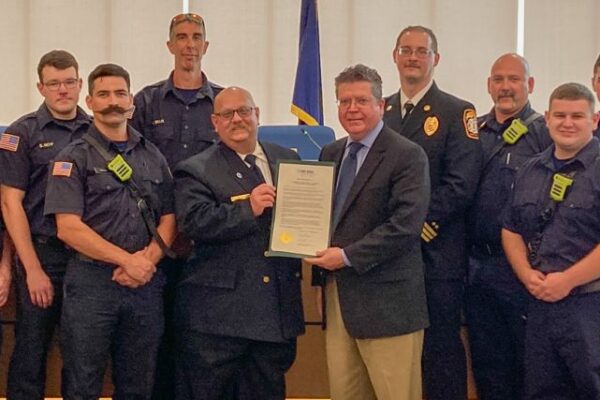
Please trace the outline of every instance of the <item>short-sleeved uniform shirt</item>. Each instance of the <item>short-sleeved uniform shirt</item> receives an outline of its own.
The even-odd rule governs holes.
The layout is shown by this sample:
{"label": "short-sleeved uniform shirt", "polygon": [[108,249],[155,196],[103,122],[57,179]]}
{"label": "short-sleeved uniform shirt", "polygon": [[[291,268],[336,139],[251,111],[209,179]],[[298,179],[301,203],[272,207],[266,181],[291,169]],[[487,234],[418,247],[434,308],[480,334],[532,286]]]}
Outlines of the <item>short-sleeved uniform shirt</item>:
{"label": "short-sleeved uniform shirt", "polygon": [[173,72],[167,79],[146,87],[136,94],[134,101],[136,108],[131,124],[136,129],[145,137],[154,143],[164,155],[172,169],[180,161],[199,153],[216,142],[218,138],[211,121],[214,98],[223,88],[208,81],[205,75],[203,75],[203,86],[190,98],[185,96],[183,92],[176,88],[173,83]]}
{"label": "short-sleeved uniform shirt", "polygon": [[553,154],[554,146],[549,148],[523,166],[516,178],[513,197],[504,222],[504,228],[522,236],[526,244],[533,241],[540,227],[539,223],[542,212],[549,207],[550,188],[555,173],[572,174],[573,182],[568,191],[564,200],[556,205],[553,215],[546,225],[538,251],[539,265],[532,266],[545,273],[564,271],[592,251],[600,242],[600,144],[595,137],[573,158],[559,168],[555,166]]}
{"label": "short-sleeved uniform shirt", "polygon": [[81,137],[88,129],[91,123],[91,119],[82,109],[78,108],[75,120],[66,121],[54,119],[46,105],[42,104],[37,111],[26,115],[14,122],[9,127],[2,135],[2,144],[0,150],[0,183],[26,192],[23,201],[23,206],[29,222],[31,233],[37,235],[56,236],[56,228],[54,218],[44,216],[44,203],[48,170],[52,162],[60,151],[73,141]]}
{"label": "short-sleeved uniform shirt", "polygon": [[[135,200],[127,186],[118,180],[114,174],[107,169],[107,163],[95,148],[81,138],[68,146],[57,156],[52,172],[49,176],[45,211],[46,215],[65,213],[80,215],[83,222],[106,240],[129,252],[139,251],[149,244],[151,237]],[[173,180],[166,161],[158,149],[129,126],[129,136],[125,149],[121,154],[133,170],[133,175],[157,222],[162,215],[174,213],[173,192]],[[117,147],[98,131],[95,126],[91,126],[88,134],[96,139],[110,154],[118,153]]]}
{"label": "short-sleeved uniform shirt", "polygon": [[502,135],[515,119],[519,119],[523,122],[535,113],[528,102],[521,111],[501,124],[497,122],[494,110],[478,119],[480,140],[484,151],[484,163],[477,192],[470,212],[469,221],[470,242],[477,246],[501,249],[502,211],[511,199],[512,187],[516,173],[523,165],[529,159],[548,148],[552,143],[544,118],[540,115],[527,126],[528,132],[513,144],[505,144]]}

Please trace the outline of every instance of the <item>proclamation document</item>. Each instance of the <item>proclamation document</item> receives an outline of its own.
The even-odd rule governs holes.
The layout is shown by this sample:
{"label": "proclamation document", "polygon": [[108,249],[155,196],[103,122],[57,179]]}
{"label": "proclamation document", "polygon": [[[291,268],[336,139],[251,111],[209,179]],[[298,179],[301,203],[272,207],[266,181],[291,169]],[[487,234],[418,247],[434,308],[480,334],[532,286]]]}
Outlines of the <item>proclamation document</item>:
{"label": "proclamation document", "polygon": [[277,162],[276,196],[269,247],[266,256],[280,256],[302,258],[309,256],[315,256],[317,251],[329,248],[335,178],[335,164],[330,162],[288,160]]}

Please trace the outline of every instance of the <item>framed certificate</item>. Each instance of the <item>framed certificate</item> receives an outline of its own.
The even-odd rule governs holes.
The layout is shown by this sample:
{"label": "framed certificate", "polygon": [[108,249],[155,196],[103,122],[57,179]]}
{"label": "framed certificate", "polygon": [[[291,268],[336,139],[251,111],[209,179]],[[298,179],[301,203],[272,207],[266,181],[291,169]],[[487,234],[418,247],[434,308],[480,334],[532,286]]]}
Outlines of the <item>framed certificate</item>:
{"label": "framed certificate", "polygon": [[335,164],[331,162],[287,160],[277,162],[276,181],[276,199],[274,208],[269,247],[266,255],[300,258],[315,256],[317,251],[329,248],[331,232],[332,206],[335,186]]}

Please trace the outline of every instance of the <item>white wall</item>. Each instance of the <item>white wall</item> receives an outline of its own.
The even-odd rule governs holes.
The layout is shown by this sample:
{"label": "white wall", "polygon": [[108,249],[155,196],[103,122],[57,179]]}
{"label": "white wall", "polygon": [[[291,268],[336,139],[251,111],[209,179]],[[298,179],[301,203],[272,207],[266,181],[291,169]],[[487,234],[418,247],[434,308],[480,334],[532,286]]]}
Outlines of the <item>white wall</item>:
{"label": "white wall", "polygon": [[[360,62],[375,68],[382,74],[385,94],[398,90],[398,76],[391,55],[397,34],[404,26],[419,24],[431,27],[438,36],[441,60],[436,72],[436,79],[441,88],[473,102],[482,114],[492,106],[486,90],[486,80],[491,64],[499,55],[516,49],[517,0],[319,0],[319,9],[325,121],[341,135],[336,113],[333,79],[346,66]],[[78,58],[84,78],[98,63],[113,62],[123,65],[132,74],[133,91],[166,77],[172,67],[172,57],[165,46],[170,18],[182,10],[182,0],[0,0],[0,53],[2,57],[0,123],[6,124],[37,107],[41,99],[35,88],[37,63],[41,55],[54,48],[62,48],[72,52]],[[202,65],[210,79],[225,86],[236,85],[249,88],[260,108],[263,124],[296,123],[295,117],[289,112],[297,60],[300,0],[190,0],[189,10],[205,16],[210,47]],[[589,85],[592,67],[600,48],[600,30],[596,27],[600,6],[598,0],[526,0],[525,19],[525,57],[529,59],[537,83],[531,103],[540,111],[544,111],[548,95],[555,86],[566,81],[578,81]]]}

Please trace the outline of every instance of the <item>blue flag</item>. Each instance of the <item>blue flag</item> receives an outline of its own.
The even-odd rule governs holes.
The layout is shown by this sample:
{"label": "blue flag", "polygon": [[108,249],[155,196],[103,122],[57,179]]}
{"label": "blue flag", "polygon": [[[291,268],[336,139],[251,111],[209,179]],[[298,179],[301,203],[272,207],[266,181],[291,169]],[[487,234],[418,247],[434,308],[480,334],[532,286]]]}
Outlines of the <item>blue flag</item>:
{"label": "blue flag", "polygon": [[317,0],[302,0],[300,25],[299,54],[291,112],[298,117],[299,123],[303,123],[307,125],[323,125],[322,87],[321,82],[320,50],[319,33],[317,11]]}

